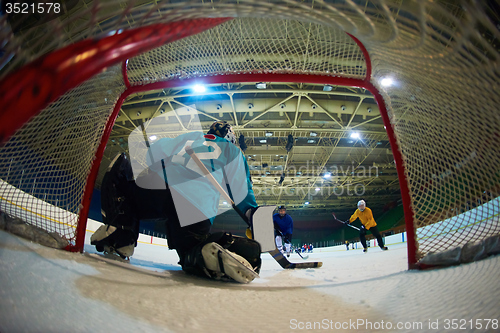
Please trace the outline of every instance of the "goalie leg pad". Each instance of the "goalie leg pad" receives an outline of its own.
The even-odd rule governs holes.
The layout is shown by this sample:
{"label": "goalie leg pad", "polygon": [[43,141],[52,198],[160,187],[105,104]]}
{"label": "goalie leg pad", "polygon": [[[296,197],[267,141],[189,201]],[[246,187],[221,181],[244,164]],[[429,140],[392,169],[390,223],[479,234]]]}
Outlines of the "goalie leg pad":
{"label": "goalie leg pad", "polygon": [[248,283],[254,280],[259,275],[252,268],[249,262],[244,258],[224,248],[220,245],[214,242],[205,245],[202,250],[202,254],[206,268],[214,279],[224,279],[226,276],[240,283]]}
{"label": "goalie leg pad", "polygon": [[252,268],[256,273],[260,273],[261,263],[262,263],[260,255],[261,255],[261,248],[260,243],[254,240],[238,236],[233,236],[233,242],[226,248],[230,251],[233,252],[247,260],[251,264]]}
{"label": "goalie leg pad", "polygon": [[110,165],[103,179],[101,189],[101,211],[104,224],[133,229],[138,225],[138,221],[134,214],[133,191],[133,174],[131,164],[126,155],[122,153],[116,156]]}
{"label": "goalie leg pad", "polygon": [[260,244],[256,241],[237,236],[233,236],[229,233],[221,233],[211,234],[206,240],[185,253],[179,252],[180,263],[184,271],[190,274],[218,279],[226,279],[233,280],[244,283],[248,283],[258,276],[261,266],[261,260],[260,255],[261,251]]}
{"label": "goalie leg pad", "polygon": [[115,252],[122,257],[129,257],[133,255],[134,249],[137,243],[138,234],[132,231],[118,228],[108,225],[103,225],[97,229],[95,233],[91,237],[91,245],[96,246],[97,251],[101,252],[105,251],[110,253]]}

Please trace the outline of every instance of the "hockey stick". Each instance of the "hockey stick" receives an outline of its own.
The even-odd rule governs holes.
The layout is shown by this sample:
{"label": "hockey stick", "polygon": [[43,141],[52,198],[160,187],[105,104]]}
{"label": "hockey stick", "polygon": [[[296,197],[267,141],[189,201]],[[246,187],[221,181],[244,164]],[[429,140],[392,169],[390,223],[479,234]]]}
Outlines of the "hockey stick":
{"label": "hockey stick", "polygon": [[352,225],[349,223],[339,220],[333,212],[332,211],[332,215],[335,221],[341,223],[350,227],[359,231],[361,229],[357,227]]}
{"label": "hockey stick", "polygon": [[306,255],[305,257],[301,255],[300,251],[297,249],[295,249],[295,251],[302,259],[307,260],[309,257],[309,255]]}
{"label": "hockey stick", "polygon": [[[194,152],[191,146],[186,146],[185,149],[186,153],[191,157],[199,168],[208,179],[226,200],[231,203],[232,207],[251,229],[252,225],[244,213],[239,209],[231,198],[206,167],[203,163]],[[282,254],[276,247],[274,243],[274,249],[267,252],[285,269],[304,268],[308,268],[321,267],[323,262],[290,263]]]}
{"label": "hockey stick", "polygon": [[361,229],[357,227],[350,224],[346,223],[346,225],[354,229],[359,231]]}

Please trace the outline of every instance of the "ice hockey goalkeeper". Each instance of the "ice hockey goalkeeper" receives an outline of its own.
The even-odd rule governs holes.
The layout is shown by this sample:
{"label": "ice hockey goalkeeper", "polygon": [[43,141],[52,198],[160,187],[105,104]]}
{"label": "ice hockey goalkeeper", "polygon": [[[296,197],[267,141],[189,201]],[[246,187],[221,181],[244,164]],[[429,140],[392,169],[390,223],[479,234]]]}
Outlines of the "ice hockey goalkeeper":
{"label": "ice hockey goalkeeper", "polygon": [[101,252],[115,253],[123,257],[129,257],[133,254],[137,241],[140,220],[151,219],[161,220],[165,224],[169,248],[177,251],[180,259],[179,263],[185,272],[217,279],[247,283],[253,280],[259,272],[261,264],[259,243],[253,240],[224,233],[210,234],[211,225],[217,214],[220,194],[208,180],[184,149],[190,145],[194,152],[220,184],[227,183],[234,201],[240,210],[250,217],[257,208],[247,163],[240,149],[235,145],[236,138],[231,126],[226,121],[217,121],[212,124],[207,134],[199,132],[189,132],[174,138],[163,138],[152,144],[144,155],[147,166],[138,173],[134,162],[134,170],[129,157],[124,154],[118,155],[110,165],[103,179],[101,191],[101,203],[104,226],[100,227],[91,238],[91,243]]}

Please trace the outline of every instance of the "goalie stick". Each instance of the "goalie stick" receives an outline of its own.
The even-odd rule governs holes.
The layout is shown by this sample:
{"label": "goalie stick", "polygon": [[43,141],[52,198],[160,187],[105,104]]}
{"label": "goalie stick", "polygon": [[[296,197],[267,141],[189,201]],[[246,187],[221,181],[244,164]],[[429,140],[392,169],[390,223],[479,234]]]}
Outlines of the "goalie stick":
{"label": "goalie stick", "polygon": [[332,211],[332,215],[334,219],[334,221],[341,223],[350,227],[359,231],[361,229],[357,227],[352,225],[349,223],[339,220],[333,212]]}
{"label": "goalie stick", "polygon": [[[243,212],[238,208],[232,199],[219,183],[217,181],[198,157],[190,146],[186,146],[185,149],[187,153],[201,170],[207,178],[227,201],[230,202],[233,208],[251,229],[252,227],[250,222]],[[277,248],[274,243],[274,249],[267,251],[280,265],[283,269],[292,269],[313,268],[322,266],[322,262],[309,262],[293,263],[289,262]]]}

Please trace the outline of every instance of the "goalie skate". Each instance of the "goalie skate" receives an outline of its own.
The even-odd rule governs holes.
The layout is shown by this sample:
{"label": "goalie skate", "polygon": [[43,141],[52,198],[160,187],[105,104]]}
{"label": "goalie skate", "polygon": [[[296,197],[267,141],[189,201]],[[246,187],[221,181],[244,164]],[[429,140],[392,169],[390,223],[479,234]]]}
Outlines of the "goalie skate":
{"label": "goalie skate", "polygon": [[252,268],[249,262],[244,258],[224,248],[220,245],[214,242],[212,242],[205,245],[202,250],[202,254],[206,268],[211,274],[213,278],[223,280],[226,276],[236,281],[242,283],[249,283],[259,276]]}
{"label": "goalie skate", "polygon": [[101,256],[105,258],[119,261],[124,262],[129,262],[130,260],[130,256],[125,256],[121,251],[120,253],[113,248],[108,246],[104,246],[103,254]]}
{"label": "goalie skate", "polygon": [[[104,252],[105,255],[110,257],[117,256],[121,257],[123,259],[127,259],[134,254],[135,242],[129,237],[124,239],[120,239],[120,235],[123,231],[113,226],[107,225],[101,225],[91,237],[91,245],[95,245],[98,252]],[[125,244],[130,243],[127,245]]]}

